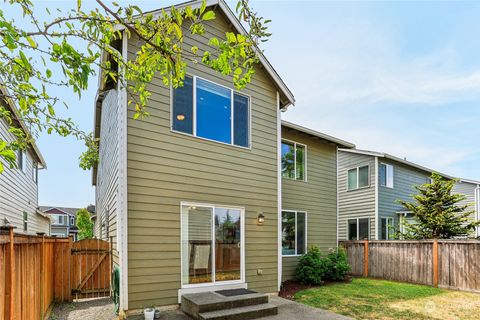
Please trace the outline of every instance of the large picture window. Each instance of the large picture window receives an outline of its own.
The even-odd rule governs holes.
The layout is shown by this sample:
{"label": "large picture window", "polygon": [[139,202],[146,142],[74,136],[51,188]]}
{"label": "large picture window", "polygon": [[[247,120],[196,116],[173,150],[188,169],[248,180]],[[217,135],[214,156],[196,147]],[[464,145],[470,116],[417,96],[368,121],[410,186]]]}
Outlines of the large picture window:
{"label": "large picture window", "polygon": [[305,212],[289,211],[282,211],[282,256],[292,256],[301,255],[306,252],[306,224],[307,224]]}
{"label": "large picture window", "polygon": [[353,190],[361,188],[368,187],[369,185],[369,165],[355,168],[348,170],[347,175],[347,189],[349,190]]}
{"label": "large picture window", "polygon": [[305,168],[306,160],[306,146],[294,142],[286,141],[282,141],[282,150],[281,148],[282,156],[282,177],[286,178],[298,180],[306,180],[306,172]]}
{"label": "large picture window", "polygon": [[393,188],[394,182],[394,170],[392,165],[381,163],[379,166],[379,185],[384,187]]}
{"label": "large picture window", "polygon": [[244,147],[250,147],[250,102],[248,97],[226,87],[221,86],[209,81],[193,76],[186,76],[184,82],[184,86],[173,90],[172,105],[172,129],[176,131],[202,138],[223,143]]}
{"label": "large picture window", "polygon": [[369,229],[370,227],[369,218],[358,218],[354,219],[349,219],[347,223],[348,235],[348,240],[360,240],[369,239]]}

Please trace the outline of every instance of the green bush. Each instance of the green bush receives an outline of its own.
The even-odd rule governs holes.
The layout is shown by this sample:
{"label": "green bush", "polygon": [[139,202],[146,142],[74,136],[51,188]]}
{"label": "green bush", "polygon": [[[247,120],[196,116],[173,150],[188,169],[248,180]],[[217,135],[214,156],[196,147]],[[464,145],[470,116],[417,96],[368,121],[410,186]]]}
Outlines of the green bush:
{"label": "green bush", "polygon": [[346,275],[351,269],[350,265],[348,264],[346,252],[342,247],[337,249],[330,249],[329,253],[324,257],[325,273],[324,277],[328,280],[335,281],[345,280]]}
{"label": "green bush", "polygon": [[296,279],[303,284],[314,285],[320,285],[324,280],[339,281],[344,280],[351,268],[347,261],[347,258],[345,250],[341,248],[337,249],[331,249],[326,256],[322,256],[319,247],[313,246],[308,249],[307,253],[300,257],[296,270]]}
{"label": "green bush", "polygon": [[298,263],[296,270],[296,276],[297,280],[303,284],[317,285],[321,284],[325,272],[324,261],[322,258],[321,253],[319,247],[313,246],[308,249],[307,253],[301,256]]}

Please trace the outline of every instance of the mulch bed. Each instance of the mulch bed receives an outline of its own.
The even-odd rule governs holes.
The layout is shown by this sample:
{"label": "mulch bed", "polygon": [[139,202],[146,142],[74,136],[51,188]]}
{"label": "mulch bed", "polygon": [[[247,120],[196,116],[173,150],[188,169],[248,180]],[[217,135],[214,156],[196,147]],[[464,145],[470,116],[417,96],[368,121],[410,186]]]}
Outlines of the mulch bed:
{"label": "mulch bed", "polygon": [[[278,296],[279,296],[286,299],[293,300],[294,296],[297,292],[302,291],[308,289],[319,287],[320,286],[310,285],[306,285],[294,280],[288,280],[284,282],[283,282],[279,291]],[[339,283],[348,283],[352,281],[352,277],[347,276],[345,280],[343,281],[328,281],[324,282],[321,286],[322,286]]]}

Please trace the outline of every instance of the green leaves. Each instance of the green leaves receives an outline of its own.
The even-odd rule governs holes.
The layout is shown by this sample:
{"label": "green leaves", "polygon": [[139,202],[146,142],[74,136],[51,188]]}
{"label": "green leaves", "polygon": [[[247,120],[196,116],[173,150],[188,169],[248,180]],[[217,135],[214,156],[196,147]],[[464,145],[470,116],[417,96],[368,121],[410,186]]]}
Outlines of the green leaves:
{"label": "green leaves", "polygon": [[203,14],[202,19],[204,21],[214,20],[215,19],[215,15],[214,11],[208,11]]}

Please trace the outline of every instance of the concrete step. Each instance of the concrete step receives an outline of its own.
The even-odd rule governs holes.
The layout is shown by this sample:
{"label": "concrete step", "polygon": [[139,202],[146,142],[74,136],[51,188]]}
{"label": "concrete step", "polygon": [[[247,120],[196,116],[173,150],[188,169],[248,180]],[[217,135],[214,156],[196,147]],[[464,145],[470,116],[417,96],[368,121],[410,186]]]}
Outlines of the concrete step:
{"label": "concrete step", "polygon": [[213,311],[201,313],[199,315],[199,319],[204,320],[242,320],[255,319],[267,316],[276,315],[278,312],[277,306],[270,303],[265,303],[261,304],[251,305],[246,306],[233,308]]}
{"label": "concrete step", "polygon": [[181,310],[195,319],[198,319],[200,313],[203,313],[228,309],[263,304],[268,303],[268,296],[264,294],[255,292],[244,294],[228,296],[223,295],[213,291],[211,292],[207,292],[191,294],[186,294],[182,295],[181,304]]}

